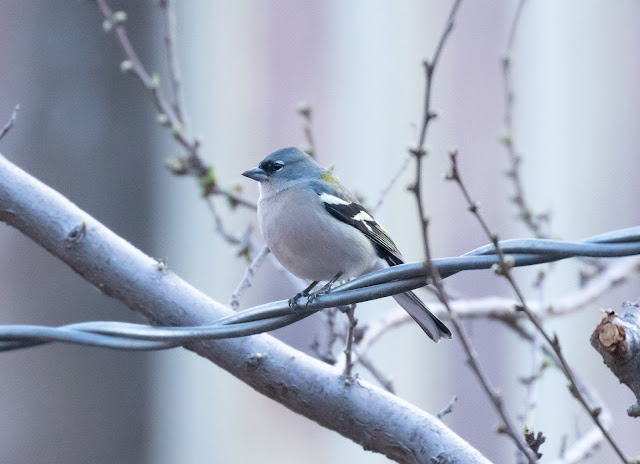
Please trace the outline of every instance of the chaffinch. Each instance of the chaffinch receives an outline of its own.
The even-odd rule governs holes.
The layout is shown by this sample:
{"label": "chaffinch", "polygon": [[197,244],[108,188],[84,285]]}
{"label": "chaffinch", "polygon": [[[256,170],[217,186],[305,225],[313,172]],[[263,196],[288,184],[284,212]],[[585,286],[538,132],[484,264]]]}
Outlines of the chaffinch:
{"label": "chaffinch", "polygon": [[[356,277],[386,266],[392,266],[404,263],[400,252],[385,230],[332,174],[317,164],[315,160],[297,148],[290,147],[278,150],[267,156],[256,168],[246,171],[243,175],[259,182],[260,195],[257,211],[260,228],[267,246],[282,265],[299,278],[314,281],[307,291],[320,281],[334,281],[340,277],[345,278]],[[451,332],[424,304],[414,293],[409,291],[393,297],[410,315],[431,339],[437,342],[442,337],[451,338]]]}

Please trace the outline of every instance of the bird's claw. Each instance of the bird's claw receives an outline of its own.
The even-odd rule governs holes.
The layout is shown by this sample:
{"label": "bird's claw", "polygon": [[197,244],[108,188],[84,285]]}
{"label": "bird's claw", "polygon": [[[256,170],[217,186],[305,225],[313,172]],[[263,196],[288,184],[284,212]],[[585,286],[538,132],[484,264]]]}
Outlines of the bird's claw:
{"label": "bird's claw", "polygon": [[300,292],[288,299],[289,308],[293,311],[295,311],[301,306],[298,304],[298,300],[302,297],[307,295],[302,294],[304,292]]}
{"label": "bird's claw", "polygon": [[306,305],[308,305],[314,301],[319,296],[320,292],[314,292],[310,294],[309,293]]}
{"label": "bird's claw", "polygon": [[[328,293],[328,289],[324,288],[317,292],[300,292],[293,296],[294,297],[289,298],[288,303],[291,310],[295,311],[302,307],[306,307],[314,301],[315,301],[318,296]],[[303,297],[307,299],[303,306],[297,302]]]}
{"label": "bird's claw", "polygon": [[311,290],[318,282],[316,281],[312,282],[306,289],[298,293],[289,299],[288,302],[290,308],[293,312],[300,307],[298,300],[303,297],[307,298],[305,305],[305,307],[314,301],[315,301],[318,296],[323,295],[329,293],[333,284],[343,273],[338,273],[334,278],[330,280],[327,284],[318,291],[312,293]]}

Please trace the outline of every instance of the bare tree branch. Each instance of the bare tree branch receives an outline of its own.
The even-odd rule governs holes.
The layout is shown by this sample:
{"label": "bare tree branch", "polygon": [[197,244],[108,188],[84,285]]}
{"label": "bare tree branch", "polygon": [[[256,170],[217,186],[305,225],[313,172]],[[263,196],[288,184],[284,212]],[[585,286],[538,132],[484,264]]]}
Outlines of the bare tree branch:
{"label": "bare tree branch", "polygon": [[[405,463],[441,462],[462,463],[489,463],[487,459],[436,419],[408,403],[364,381],[357,381],[346,387],[338,370],[289,347],[269,335],[259,335],[241,339],[191,343],[188,348],[222,367],[261,393],[279,402],[290,409],[360,444],[366,449],[381,453],[398,462]],[[119,300],[154,323],[164,325],[200,325],[232,312],[189,285],[172,272],[108,229],[57,192],[43,184],[0,156],[0,220],[19,230],[60,259],[106,295]],[[76,233],[81,224],[84,233]]]}
{"label": "bare tree branch", "polygon": [[[180,71],[175,53],[174,21],[171,4],[167,4],[165,10],[167,17],[166,35],[165,40],[170,61],[169,65],[175,94],[175,102],[173,106],[169,104],[160,90],[160,78],[155,74],[150,74],[146,69],[137,54],[130,40],[125,27],[127,16],[124,11],[112,12],[106,0],[96,0],[96,4],[104,17],[103,27],[106,32],[115,31],[118,41],[126,56],[126,60],[120,63],[120,67],[123,72],[130,72],[137,77],[147,92],[158,113],[158,121],[164,126],[170,129],[173,137],[189,155],[184,158],[180,158],[168,168],[176,175],[190,174],[200,181],[203,196],[220,195],[228,199],[232,207],[240,205],[247,208],[255,210],[256,205],[237,194],[221,187],[217,181],[213,168],[207,165],[200,156],[200,144],[199,140],[190,136],[184,123],[187,119],[185,115],[179,82]],[[161,5],[166,0],[161,0]]]}
{"label": "bare tree branch", "polygon": [[627,409],[628,415],[632,417],[640,417],[640,311],[638,302],[634,303],[625,302],[618,313],[610,310],[596,327],[591,337],[591,344],[601,355],[606,365],[619,380],[630,388],[636,397],[636,402]]}
{"label": "bare tree branch", "polygon": [[511,272],[513,265],[513,257],[507,257],[500,246],[498,236],[492,233],[483,217],[479,212],[479,206],[471,197],[460,175],[457,162],[458,151],[452,150],[450,154],[451,167],[446,179],[456,182],[468,206],[469,211],[474,216],[488,239],[492,241],[499,260],[494,266],[494,271],[505,278],[515,293],[519,302],[518,309],[524,313],[552,350],[557,358],[560,367],[569,382],[569,389],[572,394],[586,411],[620,459],[624,463],[628,463],[627,459],[617,443],[609,433],[600,420],[598,411],[589,402],[578,386],[575,375],[561,348],[558,338],[555,334],[551,336],[543,327],[542,322],[530,308],[519,286],[516,282]]}

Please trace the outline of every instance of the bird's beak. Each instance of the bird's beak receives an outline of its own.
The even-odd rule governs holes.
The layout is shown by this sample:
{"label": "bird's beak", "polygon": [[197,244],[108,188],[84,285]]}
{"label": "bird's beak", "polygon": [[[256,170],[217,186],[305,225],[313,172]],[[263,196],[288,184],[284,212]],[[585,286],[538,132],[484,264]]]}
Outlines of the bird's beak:
{"label": "bird's beak", "polygon": [[267,180],[268,177],[266,172],[262,169],[260,167],[256,167],[256,168],[251,169],[244,172],[241,174],[244,176],[259,182],[263,182],[263,181]]}

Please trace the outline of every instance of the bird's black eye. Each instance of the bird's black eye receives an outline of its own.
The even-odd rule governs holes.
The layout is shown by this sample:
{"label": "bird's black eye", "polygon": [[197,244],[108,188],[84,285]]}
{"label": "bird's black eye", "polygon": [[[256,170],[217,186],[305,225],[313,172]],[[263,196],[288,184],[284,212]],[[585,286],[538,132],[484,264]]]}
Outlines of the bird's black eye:
{"label": "bird's black eye", "polygon": [[284,162],[277,160],[279,161],[274,161],[272,166],[275,171],[277,171],[283,168],[284,166]]}

